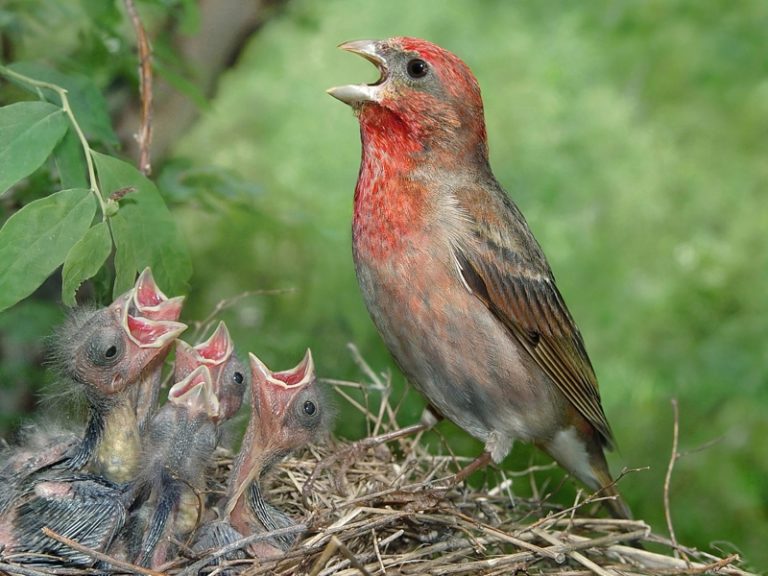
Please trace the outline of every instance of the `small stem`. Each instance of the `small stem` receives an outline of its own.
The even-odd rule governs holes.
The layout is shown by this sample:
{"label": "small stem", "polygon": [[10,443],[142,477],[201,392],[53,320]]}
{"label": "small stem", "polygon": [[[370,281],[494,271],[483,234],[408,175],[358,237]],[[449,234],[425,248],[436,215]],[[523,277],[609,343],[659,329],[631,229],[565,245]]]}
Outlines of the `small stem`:
{"label": "small stem", "polygon": [[138,136],[138,140],[140,152],[139,156],[139,170],[148,177],[151,172],[150,150],[152,135],[152,104],[153,100],[152,83],[152,68],[151,63],[152,51],[144,28],[133,0],[123,0],[135,31],[139,56],[139,69],[141,104],[141,124]]}
{"label": "small stem", "polygon": [[76,119],[70,105],[67,95],[67,90],[57,85],[34,79],[18,73],[4,66],[0,65],[0,73],[7,77],[12,78],[29,85],[35,88],[38,95],[42,98],[43,96],[39,89],[47,89],[52,90],[58,94],[61,100],[62,109],[68,117],[78,137],[85,156],[91,192],[95,195],[101,210],[102,218],[106,220],[106,205],[98,185],[92,155],[92,151],[79,124]]}
{"label": "small stem", "polygon": [[671,479],[675,463],[679,457],[678,447],[679,435],[679,415],[678,402],[676,398],[672,398],[671,402],[673,410],[673,433],[672,450],[664,482],[663,500],[666,523],[674,549],[676,557],[683,556],[684,560],[688,563],[688,559],[681,550],[677,541],[671,516],[670,497],[670,489]]}

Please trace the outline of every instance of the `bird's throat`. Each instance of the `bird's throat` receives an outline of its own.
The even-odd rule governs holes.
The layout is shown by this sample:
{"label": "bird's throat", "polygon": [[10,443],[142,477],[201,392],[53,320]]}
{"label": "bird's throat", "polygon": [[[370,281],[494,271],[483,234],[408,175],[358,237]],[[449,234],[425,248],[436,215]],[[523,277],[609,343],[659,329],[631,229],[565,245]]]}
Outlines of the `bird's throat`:
{"label": "bird's throat", "polygon": [[93,463],[94,471],[116,482],[125,482],[133,478],[137,471],[141,449],[141,443],[135,413],[132,406],[126,402],[122,402],[111,409],[103,421],[105,425],[103,435],[98,445]]}
{"label": "bird's throat", "polygon": [[401,250],[407,245],[411,233],[418,228],[424,209],[424,189],[412,178],[422,147],[409,136],[406,129],[394,114],[376,116],[376,122],[364,122],[361,117],[362,154],[361,165],[354,197],[353,240],[356,254],[366,257],[382,259]]}

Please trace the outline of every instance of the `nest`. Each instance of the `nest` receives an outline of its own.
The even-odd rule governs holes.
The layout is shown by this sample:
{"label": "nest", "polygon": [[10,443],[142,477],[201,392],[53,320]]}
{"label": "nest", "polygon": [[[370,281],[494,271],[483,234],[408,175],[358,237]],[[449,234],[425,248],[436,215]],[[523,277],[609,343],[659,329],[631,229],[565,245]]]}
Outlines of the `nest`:
{"label": "nest", "polygon": [[[397,408],[389,404],[389,386],[359,359],[371,383],[328,381],[345,398],[367,416],[372,436],[353,443],[334,438],[280,464],[263,486],[271,502],[299,521],[295,527],[280,530],[302,534],[296,545],[282,556],[264,559],[224,560],[231,551],[268,538],[268,534],[254,535],[200,558],[180,542],[182,555],[159,572],[126,564],[94,552],[94,557],[111,564],[117,573],[190,575],[213,574],[348,576],[395,574],[434,575],[524,575],[589,576],[699,574],[751,575],[740,568],[738,555],[720,557],[680,545],[673,539],[654,534],[644,521],[603,518],[599,495],[577,501],[570,507],[557,506],[542,498],[520,499],[511,495],[511,480],[527,476],[532,482],[540,466],[517,472],[498,470],[499,482],[491,489],[478,490],[464,484],[452,485],[449,478],[469,460],[452,456],[436,456],[426,448],[419,434],[408,434],[396,424]],[[0,561],[0,570],[30,576],[49,574],[94,574],[93,570],[31,569]],[[223,485],[232,462],[232,453],[219,449],[215,479]],[[368,402],[372,388],[382,394],[372,410]],[[357,389],[364,399],[361,403],[349,394],[350,388]]]}

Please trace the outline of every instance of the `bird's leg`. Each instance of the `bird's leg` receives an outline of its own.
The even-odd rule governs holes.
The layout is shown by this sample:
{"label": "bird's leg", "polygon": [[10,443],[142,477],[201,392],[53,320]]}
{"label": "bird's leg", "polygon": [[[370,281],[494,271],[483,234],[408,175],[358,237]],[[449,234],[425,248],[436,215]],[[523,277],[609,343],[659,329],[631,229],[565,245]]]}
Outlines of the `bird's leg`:
{"label": "bird's leg", "polygon": [[472,474],[476,471],[485,467],[492,462],[491,454],[487,452],[484,452],[468,465],[449,478],[449,486],[455,486],[463,482]]}

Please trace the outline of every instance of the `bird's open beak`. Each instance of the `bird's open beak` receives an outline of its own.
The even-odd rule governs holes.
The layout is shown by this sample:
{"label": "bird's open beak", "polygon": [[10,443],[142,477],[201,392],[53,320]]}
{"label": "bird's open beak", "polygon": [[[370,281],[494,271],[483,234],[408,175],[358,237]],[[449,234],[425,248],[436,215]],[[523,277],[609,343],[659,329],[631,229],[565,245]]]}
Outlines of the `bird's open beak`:
{"label": "bird's open beak", "polygon": [[290,388],[303,386],[313,381],[315,377],[314,363],[311,352],[308,348],[304,357],[298,365],[290,370],[272,373],[270,380],[273,384],[286,388]]}
{"label": "bird's open beak", "polygon": [[222,364],[230,358],[233,352],[233,344],[227,328],[224,322],[220,322],[216,329],[209,339],[195,346],[194,349],[199,356],[201,362],[215,366]]}
{"label": "bird's open beak", "polygon": [[160,289],[156,283],[149,267],[143,270],[135,284],[134,289],[133,304],[141,315],[152,320],[178,320],[185,299],[181,296],[169,299]]}
{"label": "bird's open beak", "polygon": [[172,321],[153,320],[149,320],[139,316],[133,316],[126,313],[123,322],[123,328],[132,342],[141,348],[163,349],[179,336],[188,327],[184,323]]}
{"label": "bird's open beak", "polygon": [[287,371],[273,372],[257,357],[253,353],[249,354],[252,379],[252,398],[258,411],[268,409],[277,414],[282,414],[292,398],[300,389],[314,381],[315,377],[314,363],[310,350],[307,350],[305,356],[297,366]]}
{"label": "bird's open beak", "polygon": [[185,378],[171,387],[168,394],[169,401],[177,405],[185,407],[194,413],[203,413],[214,419],[218,417],[220,410],[219,400],[215,393],[209,370],[204,366],[199,366]]}
{"label": "bird's open beak", "polygon": [[386,61],[382,54],[382,46],[380,41],[360,40],[347,42],[339,45],[339,48],[359,55],[376,65],[380,73],[380,77],[374,84],[357,84],[334,87],[327,90],[328,94],[349,105],[355,107],[367,102],[375,102],[380,100],[380,86],[387,79],[388,71]]}

